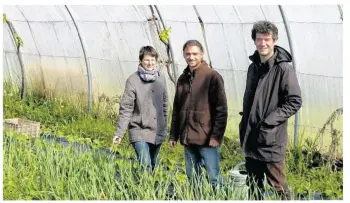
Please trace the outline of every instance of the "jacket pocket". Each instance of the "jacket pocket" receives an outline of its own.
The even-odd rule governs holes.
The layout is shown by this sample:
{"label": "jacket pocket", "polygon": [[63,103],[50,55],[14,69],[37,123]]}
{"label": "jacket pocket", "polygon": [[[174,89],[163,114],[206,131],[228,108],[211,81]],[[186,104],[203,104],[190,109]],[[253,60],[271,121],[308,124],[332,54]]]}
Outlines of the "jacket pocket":
{"label": "jacket pocket", "polygon": [[207,137],[208,135],[209,137],[208,133],[209,135],[209,127],[204,125],[204,123],[201,119],[199,122],[199,123],[201,127],[201,128]]}
{"label": "jacket pocket", "polygon": [[129,126],[132,127],[137,127],[141,128],[143,126],[142,121],[141,114],[132,114],[132,115],[129,122]]}
{"label": "jacket pocket", "polygon": [[272,128],[267,128],[263,126],[261,126],[259,132],[257,140],[258,144],[262,145],[263,146],[271,146],[276,145],[276,140],[277,128],[279,127],[275,126]]}
{"label": "jacket pocket", "polygon": [[147,128],[155,131],[157,128],[157,115],[155,107],[150,103],[146,103],[144,108],[143,109],[141,113],[141,120],[140,118],[141,125],[143,128]]}
{"label": "jacket pocket", "polygon": [[[201,112],[195,111],[193,113],[193,126],[194,128],[199,127],[199,129],[197,131],[200,137],[208,137],[210,133],[210,120],[209,116],[206,116],[205,112]],[[204,135],[206,136],[203,136]]]}

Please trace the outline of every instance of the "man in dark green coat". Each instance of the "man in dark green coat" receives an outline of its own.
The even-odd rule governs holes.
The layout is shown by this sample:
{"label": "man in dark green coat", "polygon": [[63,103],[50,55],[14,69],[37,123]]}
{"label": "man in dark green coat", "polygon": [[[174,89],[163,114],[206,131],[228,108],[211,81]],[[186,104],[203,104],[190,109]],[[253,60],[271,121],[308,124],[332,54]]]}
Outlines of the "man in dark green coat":
{"label": "man in dark green coat", "polygon": [[288,136],[287,130],[288,118],[295,114],[300,108],[302,104],[301,92],[295,72],[291,64],[292,56],[286,50],[279,46],[275,45],[278,38],[278,30],[276,26],[270,22],[266,21],[259,21],[254,24],[252,31],[252,38],[256,46],[256,50],[254,54],[248,58],[252,61],[248,69],[245,93],[244,94],[242,119],[239,126],[240,130],[240,139],[241,145],[246,161],[246,167],[248,174],[248,183],[250,187],[250,196],[256,199],[263,199],[264,185],[264,176],[266,176],[268,183],[275,189],[282,199],[291,199],[290,192],[288,187],[284,170],[285,166],[285,158]]}

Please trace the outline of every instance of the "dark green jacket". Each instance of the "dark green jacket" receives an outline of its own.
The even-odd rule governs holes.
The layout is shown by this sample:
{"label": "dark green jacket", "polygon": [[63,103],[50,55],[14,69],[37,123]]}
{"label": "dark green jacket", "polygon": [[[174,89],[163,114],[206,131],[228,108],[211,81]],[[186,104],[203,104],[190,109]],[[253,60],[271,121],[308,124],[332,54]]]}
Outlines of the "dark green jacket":
{"label": "dark green jacket", "polygon": [[287,130],[288,118],[295,114],[300,108],[302,104],[301,93],[296,74],[291,65],[292,57],[286,50],[279,46],[275,46],[274,55],[267,61],[263,64],[260,63],[260,58],[257,50],[253,55],[249,57],[253,63],[249,66],[243,102],[243,115],[239,126],[240,130],[240,140],[244,155],[251,158],[268,162],[279,162],[285,158],[288,136]]}

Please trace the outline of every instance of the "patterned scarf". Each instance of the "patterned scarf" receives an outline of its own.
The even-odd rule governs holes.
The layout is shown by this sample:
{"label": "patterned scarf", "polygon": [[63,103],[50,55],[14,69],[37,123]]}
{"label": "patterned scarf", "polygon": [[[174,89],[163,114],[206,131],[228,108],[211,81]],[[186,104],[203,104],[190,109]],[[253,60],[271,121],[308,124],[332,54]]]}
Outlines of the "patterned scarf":
{"label": "patterned scarf", "polygon": [[158,69],[156,67],[151,71],[144,69],[140,64],[138,67],[138,72],[142,80],[147,82],[151,82],[156,80],[159,75]]}

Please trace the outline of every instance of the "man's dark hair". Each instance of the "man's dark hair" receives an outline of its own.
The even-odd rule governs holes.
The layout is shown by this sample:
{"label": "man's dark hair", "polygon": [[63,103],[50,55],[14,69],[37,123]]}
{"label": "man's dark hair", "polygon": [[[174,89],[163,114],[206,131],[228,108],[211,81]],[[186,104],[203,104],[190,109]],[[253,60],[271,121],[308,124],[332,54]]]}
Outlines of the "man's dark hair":
{"label": "man's dark hair", "polygon": [[139,52],[139,60],[142,61],[145,55],[149,55],[156,58],[157,61],[158,57],[158,54],[156,50],[151,46],[145,46],[141,47],[141,48]]}
{"label": "man's dark hair", "polygon": [[251,32],[251,35],[253,42],[254,40],[255,42],[257,33],[268,34],[272,34],[272,37],[275,41],[278,40],[278,28],[272,23],[268,21],[259,21],[255,23],[254,22],[253,28]]}
{"label": "man's dark hair", "polygon": [[185,49],[189,46],[195,46],[199,47],[202,53],[204,53],[204,50],[202,44],[197,40],[188,40],[183,46],[183,53]]}

